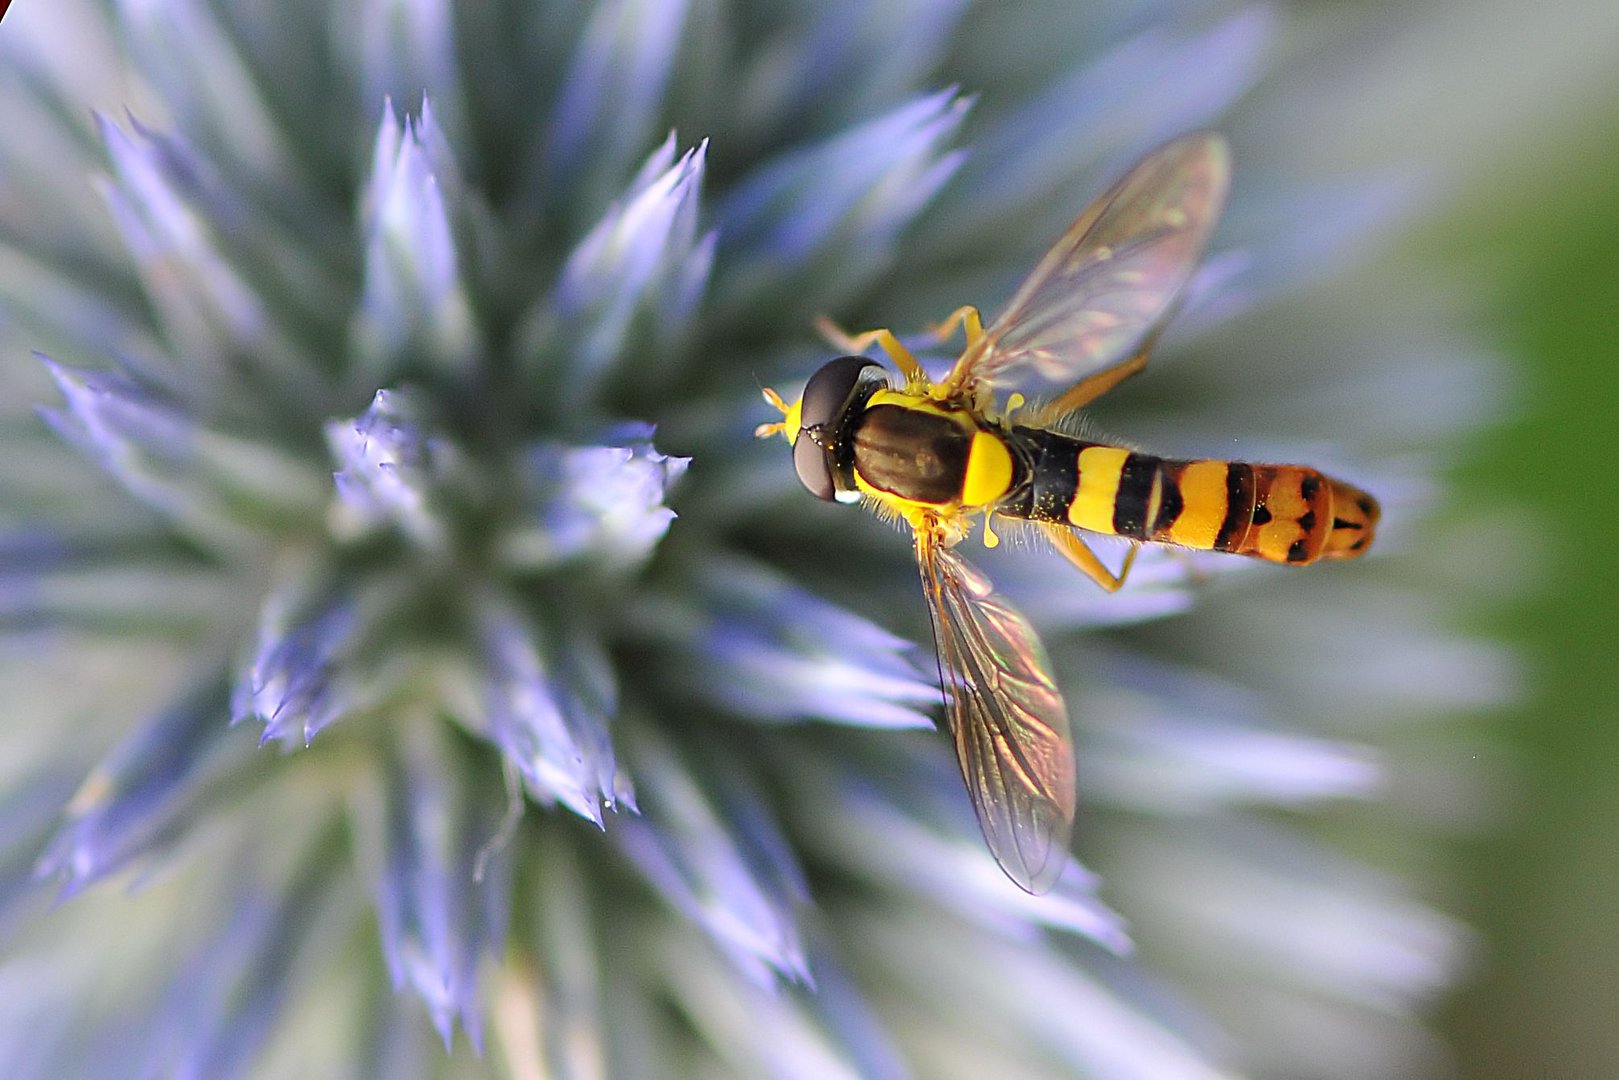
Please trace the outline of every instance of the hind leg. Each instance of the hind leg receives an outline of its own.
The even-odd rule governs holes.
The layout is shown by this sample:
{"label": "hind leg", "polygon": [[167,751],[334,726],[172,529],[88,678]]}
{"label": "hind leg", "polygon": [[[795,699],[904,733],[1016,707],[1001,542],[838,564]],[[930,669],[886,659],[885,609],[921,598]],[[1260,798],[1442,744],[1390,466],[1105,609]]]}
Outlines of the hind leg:
{"label": "hind leg", "polygon": [[1069,562],[1106,591],[1116,592],[1123,586],[1139,550],[1139,546],[1132,545],[1116,575],[1107,569],[1095,552],[1069,527],[1052,523],[1040,522],[1039,526],[1041,531],[1053,545]]}

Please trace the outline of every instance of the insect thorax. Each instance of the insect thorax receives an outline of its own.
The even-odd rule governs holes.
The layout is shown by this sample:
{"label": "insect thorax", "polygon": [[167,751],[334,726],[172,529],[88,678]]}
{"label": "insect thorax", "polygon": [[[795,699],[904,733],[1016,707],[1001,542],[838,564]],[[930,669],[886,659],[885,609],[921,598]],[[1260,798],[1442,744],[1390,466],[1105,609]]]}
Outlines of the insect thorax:
{"label": "insect thorax", "polygon": [[967,417],[893,404],[877,404],[863,411],[854,430],[854,464],[859,477],[871,487],[908,501],[937,505],[959,504],[965,482],[975,428]]}

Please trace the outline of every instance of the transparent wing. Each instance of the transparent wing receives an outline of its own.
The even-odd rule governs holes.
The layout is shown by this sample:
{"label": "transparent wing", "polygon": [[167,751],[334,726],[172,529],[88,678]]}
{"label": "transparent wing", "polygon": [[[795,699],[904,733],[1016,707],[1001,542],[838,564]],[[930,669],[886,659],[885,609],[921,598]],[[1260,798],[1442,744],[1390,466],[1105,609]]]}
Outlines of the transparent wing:
{"label": "transparent wing", "polygon": [[1075,772],[1065,703],[1055,685],[1042,646],[1026,619],[993,593],[987,578],[926,531],[918,530],[916,550],[931,617],[950,726],[966,786],[990,850],[1009,877],[1031,894],[1049,891],[1065,865],[1075,806]]}
{"label": "transparent wing", "polygon": [[1162,323],[1198,262],[1222,209],[1229,184],[1229,151],[1222,136],[1204,132],[1178,138],[1153,152],[1079,215],[1013,296],[1006,309],[964,355],[947,381],[956,388],[982,384],[995,388],[1062,389],[1126,361],[1143,348]]}

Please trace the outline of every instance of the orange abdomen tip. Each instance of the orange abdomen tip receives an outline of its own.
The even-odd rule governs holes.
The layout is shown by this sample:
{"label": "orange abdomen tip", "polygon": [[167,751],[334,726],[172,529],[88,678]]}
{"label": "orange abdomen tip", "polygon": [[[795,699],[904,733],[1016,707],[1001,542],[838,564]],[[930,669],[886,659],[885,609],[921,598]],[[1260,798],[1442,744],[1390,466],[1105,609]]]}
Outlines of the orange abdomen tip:
{"label": "orange abdomen tip", "polygon": [[1301,566],[1323,558],[1356,557],[1370,546],[1380,511],[1375,500],[1363,491],[1303,465],[1251,465],[1252,507],[1248,528],[1224,550],[1277,562]]}
{"label": "orange abdomen tip", "polygon": [[1380,509],[1376,500],[1364,491],[1344,482],[1329,478],[1331,514],[1330,527],[1320,558],[1351,558],[1362,554],[1372,543],[1380,516]]}

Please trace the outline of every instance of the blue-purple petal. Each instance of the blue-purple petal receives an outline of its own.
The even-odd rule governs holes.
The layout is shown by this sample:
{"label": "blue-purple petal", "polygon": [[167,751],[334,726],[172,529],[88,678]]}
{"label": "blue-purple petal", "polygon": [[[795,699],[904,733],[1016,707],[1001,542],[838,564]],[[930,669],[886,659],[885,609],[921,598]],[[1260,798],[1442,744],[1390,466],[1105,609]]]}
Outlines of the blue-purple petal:
{"label": "blue-purple petal", "polygon": [[176,406],[160,401],[129,380],[116,374],[76,370],[40,355],[65,400],[66,410],[40,409],[41,414],[58,434],[82,451],[128,491],[164,515],[183,518],[196,512],[201,496],[190,478],[175,475],[193,456],[196,424]]}
{"label": "blue-purple petal", "polygon": [[559,803],[600,827],[604,809],[614,809],[622,799],[633,809],[634,791],[619,770],[607,728],[617,708],[612,669],[599,643],[583,634],[546,631],[532,618],[525,618],[515,606],[490,602],[484,605],[483,636],[485,719],[488,734],[518,771],[531,795],[547,805]]}
{"label": "blue-purple petal", "polygon": [[0,835],[0,940],[4,937],[32,901],[37,901],[42,892],[39,882],[39,853],[46,845],[64,804],[73,792],[73,780],[60,770],[42,770],[0,796],[0,822],[5,823]]}
{"label": "blue-purple petal", "polygon": [[510,866],[509,852],[502,848],[481,856],[499,826],[499,797],[482,790],[465,774],[468,765],[448,741],[426,732],[409,730],[401,741],[405,744],[384,774],[377,820],[368,822],[378,866],[377,905],[384,954],[396,989],[408,988],[423,1000],[448,1050],[458,1023],[477,1049],[483,1040],[477,978],[484,956],[498,954],[505,928]]}
{"label": "blue-purple petal", "polygon": [[[648,957],[648,980],[658,993],[707,1044],[696,1058],[671,1046],[661,1055],[664,1061],[677,1052],[691,1074],[762,1077],[778,1080],[862,1080],[862,1076],[839,1037],[841,1033],[830,1031],[807,999],[815,993],[812,988],[791,986],[763,993],[757,982],[727,965],[725,957],[689,928],[681,927],[661,934],[657,950]],[[640,1075],[660,1075],[656,1059]]]}
{"label": "blue-purple petal", "polygon": [[264,724],[260,743],[277,740],[290,747],[306,745],[320,731],[348,713],[369,703],[367,689],[352,669],[368,620],[361,617],[361,601],[346,595],[303,596],[297,589],[287,588],[271,596],[262,609],[255,651],[238,677],[230,698],[231,722],[236,725],[253,718]]}
{"label": "blue-purple petal", "polygon": [[352,332],[360,370],[373,386],[414,363],[445,371],[460,371],[475,355],[478,343],[444,185],[439,178],[451,165],[434,160],[444,144],[427,126],[431,115],[407,116],[401,124],[390,102],[378,129],[364,209],[364,290]]}
{"label": "blue-purple petal", "polygon": [[874,764],[841,761],[796,769],[790,783],[802,786],[803,793],[836,791],[842,812],[810,841],[823,856],[849,873],[887,887],[916,889],[965,920],[998,935],[1031,940],[1047,930],[1080,935],[1113,953],[1126,954],[1133,948],[1123,920],[1097,896],[1098,878],[1071,857],[1052,891],[1037,897],[1011,886],[984,846],[978,825],[945,742],[941,739],[934,753]]}
{"label": "blue-purple petal", "polygon": [[815,1015],[841,1048],[859,1076],[868,1080],[902,1080],[915,1074],[893,1037],[885,1028],[884,1020],[850,971],[824,948],[812,949],[810,960],[815,976],[814,994],[805,1000],[804,1007]]}
{"label": "blue-purple petal", "polygon": [[581,557],[615,568],[633,567],[646,559],[666,533],[676,514],[665,503],[670,490],[683,474],[689,459],[662,454],[653,446],[651,425],[631,424],[603,434],[598,445],[576,446],[548,442],[529,446],[519,466],[529,502],[536,507],[534,520],[508,537],[503,557],[513,565],[536,570]]}
{"label": "blue-purple petal", "polygon": [[[697,216],[706,159],[706,141],[675,159],[673,135],[650,157],[628,189],[572,250],[539,325],[528,330],[529,337],[566,337],[563,384],[568,394],[579,395],[591,389],[602,368],[624,355],[636,314],[645,312],[646,338],[654,345],[672,340],[681,333],[706,282],[713,240],[697,233]],[[549,342],[536,340],[535,351]]]}
{"label": "blue-purple petal", "polygon": [[138,727],[90,772],[66,807],[66,820],[40,857],[35,872],[40,877],[60,880],[64,896],[69,896],[166,844],[184,828],[210,780],[244,760],[252,743],[230,733],[226,697],[217,686],[203,686],[154,715]]}
{"label": "blue-purple petal", "polygon": [[358,24],[349,43],[358,55],[365,101],[395,100],[411,109],[421,97],[425,123],[427,111],[426,96],[431,95],[441,113],[446,113],[458,130],[462,125],[459,79],[456,65],[455,8],[448,0],[364,0],[356,5]]}
{"label": "blue-purple petal", "polygon": [[227,576],[176,550],[167,538],[98,536],[49,536],[24,540],[36,549],[24,552],[12,544],[16,537],[0,537],[0,631],[13,632],[47,627],[146,633],[157,637],[175,635],[189,639],[216,626],[231,586]]}
{"label": "blue-purple petal", "polygon": [[945,148],[965,117],[969,102],[951,89],[916,99],[820,143],[791,150],[764,164],[722,202],[720,219],[722,267],[716,290],[721,311],[768,310],[777,322],[805,315],[804,300],[811,295],[823,306],[856,294],[890,264],[898,237],[962,163],[963,154]]}
{"label": "blue-purple petal", "polygon": [[242,50],[216,16],[213,6],[201,0],[164,0],[163,4],[140,0],[114,0],[120,44],[134,56],[141,71],[156,82],[159,93],[178,123],[217,159],[230,165],[234,174],[264,178],[287,177],[297,156],[285,137],[285,131],[254,81],[250,55]]}
{"label": "blue-purple petal", "polygon": [[644,816],[621,818],[608,832],[644,876],[675,908],[705,930],[739,969],[760,986],[772,986],[778,976],[801,983],[811,980],[796,914],[808,899],[802,872],[766,806],[738,783],[713,776],[700,783],[671,749],[647,739],[638,744],[635,759]]}
{"label": "blue-purple petal", "polygon": [[291,524],[314,514],[319,506],[317,473],[300,460],[253,440],[224,435],[201,426],[186,410],[122,374],[79,370],[40,356],[65,400],[64,409],[40,408],[39,413],[49,426],[139,500],[213,548],[238,549],[251,544],[251,530],[236,511],[249,502],[265,517]]}
{"label": "blue-purple petal", "polygon": [[155,139],[138,129],[132,137],[106,118],[98,118],[113,172],[103,191],[173,355],[184,366],[173,381],[180,386],[189,378],[192,392],[204,400],[217,399],[221,391],[215,382],[238,356],[276,357],[279,367],[297,368],[290,347],[281,339],[266,304],[226,252],[236,209],[216,197],[209,206],[200,205],[202,178],[191,173],[177,144]]}
{"label": "blue-purple petal", "polygon": [[559,93],[540,169],[546,184],[574,189],[570,199],[590,211],[599,209],[632,168],[631,164],[658,134],[658,121],[687,14],[687,0],[609,0],[596,6],[582,34]]}
{"label": "blue-purple petal", "polygon": [[779,117],[792,116],[795,130],[826,131],[856,123],[874,109],[897,105],[930,80],[969,5],[967,0],[900,0],[876,5],[862,0],[831,0],[805,7],[798,20],[780,28],[775,38],[755,54],[752,66],[742,73],[726,120],[737,127],[724,142],[749,144],[763,136],[780,134]]}
{"label": "blue-purple petal", "polygon": [[257,1055],[292,994],[306,950],[317,939],[308,932],[337,895],[331,888],[334,869],[329,834],[311,845],[286,881],[271,883],[261,868],[244,859],[234,876],[241,885],[222,922],[180,961],[137,1036],[134,1075],[175,1077],[179,1080],[213,1080],[248,1075],[257,1063]]}
{"label": "blue-purple petal", "polygon": [[339,501],[361,528],[393,523],[427,550],[441,550],[447,541],[447,526],[436,503],[436,488],[445,481],[445,444],[435,439],[421,421],[412,396],[385,389],[377,391],[368,410],[353,419],[330,421],[326,426],[326,440],[338,469],[332,474]]}
{"label": "blue-purple petal", "polygon": [[717,557],[704,566],[693,583],[701,602],[683,628],[692,635],[683,643],[695,660],[670,676],[688,684],[688,691],[723,708],[756,721],[776,722],[816,719],[883,728],[932,727],[931,714],[942,698],[935,676],[921,665],[921,651],[912,643],[775,575],[760,564]]}
{"label": "blue-purple petal", "polygon": [[1113,675],[1108,690],[1078,694],[1074,706],[1092,717],[1105,717],[1087,757],[1088,787],[1094,797],[1148,812],[1203,815],[1226,807],[1256,804],[1294,807],[1324,800],[1365,798],[1374,794],[1384,781],[1383,769],[1369,747],[1275,727],[1269,720],[1270,707],[1257,695],[1214,677],[1136,658],[1113,656],[1109,665]]}

